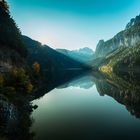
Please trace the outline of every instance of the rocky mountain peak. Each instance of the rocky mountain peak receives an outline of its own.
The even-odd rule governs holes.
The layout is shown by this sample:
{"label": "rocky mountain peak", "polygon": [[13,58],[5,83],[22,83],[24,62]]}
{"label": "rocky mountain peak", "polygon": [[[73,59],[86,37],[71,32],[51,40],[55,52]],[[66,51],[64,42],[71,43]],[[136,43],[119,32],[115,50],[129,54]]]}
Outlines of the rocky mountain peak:
{"label": "rocky mountain peak", "polygon": [[131,19],[129,23],[126,25],[126,29],[128,29],[135,25],[135,26],[140,24],[140,15],[136,16],[136,17]]}
{"label": "rocky mountain peak", "polygon": [[95,50],[97,56],[98,54],[99,56],[100,51],[102,50],[105,42],[104,40],[99,40],[99,41],[96,47],[96,52]]}
{"label": "rocky mountain peak", "polygon": [[94,52],[91,48],[85,47],[83,48],[81,48],[77,51],[80,53],[91,55],[95,54],[94,53]]}
{"label": "rocky mountain peak", "polygon": [[100,45],[101,47],[104,43],[104,40],[99,40],[98,44],[97,45],[96,49],[100,48]]}

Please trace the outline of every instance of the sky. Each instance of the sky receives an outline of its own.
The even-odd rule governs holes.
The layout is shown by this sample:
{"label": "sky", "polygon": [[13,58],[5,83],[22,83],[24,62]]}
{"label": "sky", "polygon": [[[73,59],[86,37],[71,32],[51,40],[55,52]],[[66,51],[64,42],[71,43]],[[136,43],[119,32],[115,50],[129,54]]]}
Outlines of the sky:
{"label": "sky", "polygon": [[23,34],[28,36],[35,40],[39,41],[43,44],[46,44],[53,48],[63,48],[71,50],[86,47],[92,48],[94,51],[98,42],[98,41],[102,39],[107,40],[113,37],[117,33],[125,28],[126,24],[130,21],[130,19],[140,14],[140,0],[7,0],[9,4],[11,14]]}

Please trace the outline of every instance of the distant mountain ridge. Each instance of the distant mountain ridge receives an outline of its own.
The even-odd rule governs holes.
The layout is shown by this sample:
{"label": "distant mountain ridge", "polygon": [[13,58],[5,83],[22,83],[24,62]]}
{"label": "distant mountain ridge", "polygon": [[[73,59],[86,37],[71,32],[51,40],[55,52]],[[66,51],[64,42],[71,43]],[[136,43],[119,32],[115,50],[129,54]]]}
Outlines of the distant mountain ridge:
{"label": "distant mountain ridge", "polygon": [[136,16],[136,17],[131,19],[129,23],[127,24],[125,29],[128,29],[135,25],[135,26],[139,26],[140,22],[140,15]]}
{"label": "distant mountain ridge", "polygon": [[69,57],[59,52],[54,49],[53,49],[46,45],[42,45],[41,43],[30,38],[26,36],[22,36],[23,41],[26,46],[27,46],[28,54],[27,60],[30,66],[35,62],[38,62],[40,65],[43,71],[46,70],[54,70],[54,71],[63,69],[74,68],[82,68],[87,67],[84,64]]}
{"label": "distant mountain ridge", "polygon": [[74,50],[60,49],[56,49],[57,51],[63,54],[72,58],[81,62],[87,63],[87,62],[92,60],[95,56],[94,54],[95,54],[93,50],[87,47],[83,48],[78,49],[80,50]]}

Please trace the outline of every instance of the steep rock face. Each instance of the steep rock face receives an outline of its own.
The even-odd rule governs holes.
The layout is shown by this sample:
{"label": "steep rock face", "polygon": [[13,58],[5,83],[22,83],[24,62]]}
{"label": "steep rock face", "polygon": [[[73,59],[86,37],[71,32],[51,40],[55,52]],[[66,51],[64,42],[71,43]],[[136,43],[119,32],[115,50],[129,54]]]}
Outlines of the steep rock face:
{"label": "steep rock face", "polygon": [[132,18],[128,24],[126,25],[126,29],[128,29],[132,27],[134,25],[139,25],[140,21],[140,15],[138,16],[135,17],[137,18]]}
{"label": "steep rock face", "polygon": [[1,128],[0,129],[0,135],[2,131],[4,133],[5,133],[9,132],[7,133],[13,133],[15,131],[15,127],[17,127],[17,123],[18,115],[16,107],[12,104],[7,101],[9,100],[5,100],[5,98],[1,96],[0,97],[0,121],[1,119],[0,124]]}
{"label": "steep rock face", "polygon": [[131,47],[136,45],[140,43],[140,15],[136,17],[137,18],[131,19],[131,20],[127,25],[125,29],[126,30],[124,30],[120,32],[111,39],[107,41],[101,40],[99,42],[96,49],[96,57],[100,57],[108,55],[107,54],[120,47]]}

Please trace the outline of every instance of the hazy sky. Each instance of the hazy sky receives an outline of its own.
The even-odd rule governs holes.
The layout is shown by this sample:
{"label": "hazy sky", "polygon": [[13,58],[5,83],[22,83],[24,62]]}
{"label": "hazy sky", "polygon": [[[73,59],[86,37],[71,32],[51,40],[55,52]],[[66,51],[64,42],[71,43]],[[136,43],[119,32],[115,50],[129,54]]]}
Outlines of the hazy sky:
{"label": "hazy sky", "polygon": [[11,14],[15,20],[24,35],[26,35],[45,44],[49,45],[54,48],[58,48],[75,49],[85,47],[89,47],[95,49],[96,45],[101,38],[106,40],[112,37],[117,33],[122,30],[132,17],[134,17],[140,13],[140,0],[6,0],[9,2]]}

